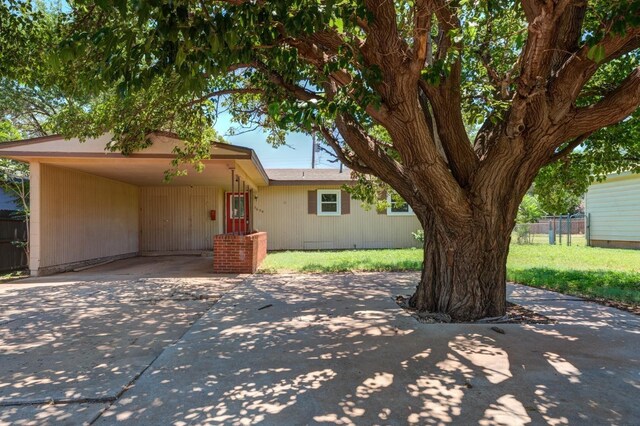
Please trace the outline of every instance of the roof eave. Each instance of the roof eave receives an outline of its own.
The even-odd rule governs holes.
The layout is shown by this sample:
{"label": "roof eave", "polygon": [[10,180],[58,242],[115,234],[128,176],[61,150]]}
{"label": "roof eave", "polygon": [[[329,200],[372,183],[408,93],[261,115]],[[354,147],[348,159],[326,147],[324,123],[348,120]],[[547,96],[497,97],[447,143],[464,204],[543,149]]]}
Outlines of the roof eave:
{"label": "roof eave", "polygon": [[352,184],[356,181],[350,180],[277,180],[269,179],[269,186],[304,186],[327,185],[339,185]]}

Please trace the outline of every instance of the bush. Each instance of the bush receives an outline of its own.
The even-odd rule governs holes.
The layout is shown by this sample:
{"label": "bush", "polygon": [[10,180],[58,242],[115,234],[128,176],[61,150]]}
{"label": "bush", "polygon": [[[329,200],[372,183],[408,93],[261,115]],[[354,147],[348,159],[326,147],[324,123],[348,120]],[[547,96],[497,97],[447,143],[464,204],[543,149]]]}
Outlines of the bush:
{"label": "bush", "polygon": [[517,244],[532,244],[532,236],[530,232],[530,224],[526,223],[520,223],[515,225],[515,230],[517,237]]}
{"label": "bush", "polygon": [[412,233],[413,237],[418,241],[422,243],[424,243],[424,230],[420,229]]}

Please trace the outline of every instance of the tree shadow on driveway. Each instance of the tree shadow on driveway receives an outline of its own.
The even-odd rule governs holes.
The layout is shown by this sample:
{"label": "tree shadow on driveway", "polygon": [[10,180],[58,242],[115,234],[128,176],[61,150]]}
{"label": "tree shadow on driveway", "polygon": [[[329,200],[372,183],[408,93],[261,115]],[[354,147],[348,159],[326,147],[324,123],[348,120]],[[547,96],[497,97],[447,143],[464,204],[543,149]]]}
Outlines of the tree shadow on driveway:
{"label": "tree shadow on driveway", "polygon": [[[183,277],[178,273],[169,273],[153,265],[179,266],[189,259],[161,259],[124,261],[121,265],[132,267],[147,262],[147,274],[134,274],[129,270],[111,266],[111,276],[107,268],[26,280],[0,286],[0,423],[54,423],[65,421],[77,424],[95,417],[124,391],[154,360],[168,346],[177,341],[194,322],[227,291],[242,281],[240,277],[225,277],[196,273]],[[210,260],[197,258],[199,264]]]}
{"label": "tree shadow on driveway", "polygon": [[[417,281],[417,274],[360,274],[255,276],[229,293],[174,346],[166,350],[129,391],[98,419],[98,423],[195,424],[416,424],[505,424],[632,423],[640,414],[635,396],[640,386],[639,344],[636,317],[616,310],[574,300],[565,300],[572,312],[560,314],[558,325],[504,325],[504,336],[481,324],[420,324],[394,304],[395,295],[409,293]],[[544,293],[534,294],[512,286],[512,299],[548,308],[553,317],[558,302]]]}

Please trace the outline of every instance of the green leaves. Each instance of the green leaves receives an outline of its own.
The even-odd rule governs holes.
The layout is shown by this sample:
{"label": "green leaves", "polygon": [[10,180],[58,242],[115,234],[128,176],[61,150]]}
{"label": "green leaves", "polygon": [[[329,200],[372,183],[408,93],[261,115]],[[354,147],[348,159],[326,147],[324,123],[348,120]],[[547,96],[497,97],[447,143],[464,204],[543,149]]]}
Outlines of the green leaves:
{"label": "green leaves", "polygon": [[516,222],[521,224],[532,223],[536,222],[545,214],[538,199],[535,195],[526,194],[523,199],[519,207],[516,219]]}
{"label": "green leaves", "polygon": [[597,63],[598,63],[602,62],[605,58],[605,50],[604,46],[600,44],[597,44],[588,49],[587,56],[590,60],[591,60]]}

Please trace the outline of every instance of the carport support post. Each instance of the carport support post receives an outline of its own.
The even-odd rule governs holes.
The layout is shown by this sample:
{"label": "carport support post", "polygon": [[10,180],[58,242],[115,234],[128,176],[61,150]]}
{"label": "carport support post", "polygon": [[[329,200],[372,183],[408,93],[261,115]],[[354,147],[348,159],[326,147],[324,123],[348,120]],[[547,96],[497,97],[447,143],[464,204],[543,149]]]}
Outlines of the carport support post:
{"label": "carport support post", "polygon": [[29,269],[32,276],[39,276],[41,252],[41,164],[37,161],[30,162],[30,205],[29,226],[30,230],[29,241]]}

